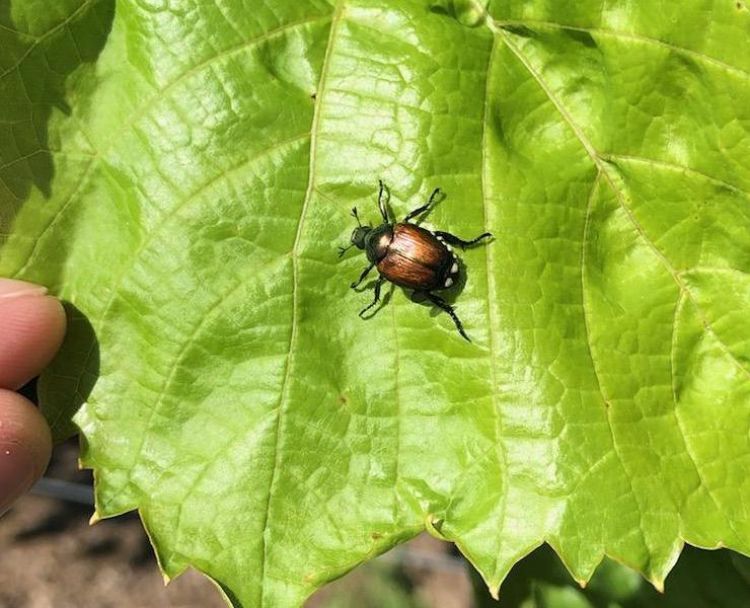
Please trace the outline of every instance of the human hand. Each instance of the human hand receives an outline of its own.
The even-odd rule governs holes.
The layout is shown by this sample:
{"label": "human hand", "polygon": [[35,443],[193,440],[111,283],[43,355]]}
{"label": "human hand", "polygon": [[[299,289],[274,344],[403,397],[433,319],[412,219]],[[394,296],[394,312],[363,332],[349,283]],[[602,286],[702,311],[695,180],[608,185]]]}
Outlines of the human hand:
{"label": "human hand", "polygon": [[44,287],[16,280],[0,279],[0,514],[4,513],[21,494],[25,493],[43,473],[49,461],[52,445],[49,427],[36,407],[15,391],[36,375],[48,364],[59,348],[65,331],[65,314],[59,300],[47,295]]}

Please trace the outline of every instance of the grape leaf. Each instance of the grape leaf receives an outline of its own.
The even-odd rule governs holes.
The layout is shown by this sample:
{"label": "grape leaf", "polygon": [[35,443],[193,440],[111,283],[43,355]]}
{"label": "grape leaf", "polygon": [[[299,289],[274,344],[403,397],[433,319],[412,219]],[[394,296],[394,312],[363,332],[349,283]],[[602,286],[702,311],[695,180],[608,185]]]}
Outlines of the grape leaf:
{"label": "grape leaf", "polygon": [[[43,283],[67,301],[72,326],[62,352],[39,385],[44,410],[58,438],[80,430],[83,464],[96,470],[96,519],[138,508],[167,578],[192,565],[213,578],[235,606],[295,606],[324,582],[425,529],[458,545],[495,591],[514,563],[544,541],[552,545],[576,580],[587,581],[605,553],[639,570],[659,588],[685,543],[749,552],[749,358],[750,162],[750,18],[743,2],[696,0],[672,6],[647,2],[508,3],[458,0],[242,2],[68,0],[52,10],[27,0],[0,9],[0,188],[3,239],[0,273]],[[461,254],[468,279],[454,297],[472,343],[461,340],[450,320],[396,290],[366,323],[355,314],[373,296],[347,289],[365,265],[363,255],[336,255],[354,225],[348,210],[357,205],[365,221],[377,222],[375,200],[378,177],[392,186],[392,208],[401,218],[440,185],[448,196],[428,215],[429,224],[469,238],[490,229],[497,240]]]}

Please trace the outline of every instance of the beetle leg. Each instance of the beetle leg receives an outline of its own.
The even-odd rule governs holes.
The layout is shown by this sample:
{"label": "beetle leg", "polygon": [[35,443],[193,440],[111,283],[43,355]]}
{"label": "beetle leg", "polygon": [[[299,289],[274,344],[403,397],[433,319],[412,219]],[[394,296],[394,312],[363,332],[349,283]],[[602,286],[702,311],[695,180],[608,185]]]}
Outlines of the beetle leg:
{"label": "beetle leg", "polygon": [[464,337],[467,341],[472,342],[465,332],[462,324],[453,307],[440,297],[429,292],[425,292],[426,297],[434,304],[450,315],[462,337]]}
{"label": "beetle leg", "polygon": [[362,319],[365,313],[372,308],[379,302],[382,284],[385,282],[385,277],[380,276],[377,281],[374,288],[374,298],[372,302],[366,307],[360,311],[359,315]]}
{"label": "beetle leg", "polygon": [[430,208],[430,204],[428,203],[424,205],[417,208],[412,211],[404,218],[403,222],[408,222],[415,217],[425,212]]}
{"label": "beetle leg", "polygon": [[385,223],[390,223],[390,220],[388,216],[388,210],[387,206],[390,199],[390,189],[386,186],[382,180],[379,180],[379,185],[378,206],[381,214]]}
{"label": "beetle leg", "polygon": [[361,274],[358,280],[350,285],[351,288],[354,289],[360,285],[364,280],[375,265],[375,263],[370,263]]}
{"label": "beetle leg", "polygon": [[412,211],[405,217],[404,222],[408,222],[415,217],[429,210],[429,209],[435,200],[442,192],[440,188],[436,188],[431,194],[427,203],[417,208]]}
{"label": "beetle leg", "polygon": [[493,237],[492,233],[486,232],[475,238],[469,241],[466,241],[448,232],[434,231],[435,236],[452,245],[460,247],[463,249],[478,243],[484,239]]}

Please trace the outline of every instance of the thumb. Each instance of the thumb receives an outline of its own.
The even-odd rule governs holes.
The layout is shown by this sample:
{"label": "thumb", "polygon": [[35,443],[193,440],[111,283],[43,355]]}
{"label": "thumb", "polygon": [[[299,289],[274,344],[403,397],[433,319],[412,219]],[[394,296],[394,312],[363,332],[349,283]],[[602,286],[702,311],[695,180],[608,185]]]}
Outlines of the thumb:
{"label": "thumb", "polygon": [[48,425],[36,407],[26,399],[13,391],[39,373],[48,363],[59,348],[65,330],[65,315],[59,301],[47,295],[43,287],[19,281],[0,279],[0,514],[4,511],[41,476],[49,460],[52,442]]}
{"label": "thumb", "polygon": [[44,473],[50,457],[52,445],[50,430],[46,422],[35,406],[22,396],[6,389],[0,389],[0,514],[4,513],[16,499],[29,490],[35,481]]}

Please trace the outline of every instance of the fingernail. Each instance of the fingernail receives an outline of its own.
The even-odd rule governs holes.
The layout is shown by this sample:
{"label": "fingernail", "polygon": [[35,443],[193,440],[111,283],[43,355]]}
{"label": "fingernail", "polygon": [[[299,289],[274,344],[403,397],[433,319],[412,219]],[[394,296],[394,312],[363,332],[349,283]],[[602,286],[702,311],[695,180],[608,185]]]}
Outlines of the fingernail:
{"label": "fingernail", "polygon": [[35,461],[32,455],[22,444],[14,443],[0,443],[0,515],[4,513],[12,504],[18,498],[31,487],[35,477]]}
{"label": "fingernail", "polygon": [[47,292],[47,288],[43,286],[19,280],[0,278],[0,299],[11,298],[23,296],[38,295],[45,295]]}

